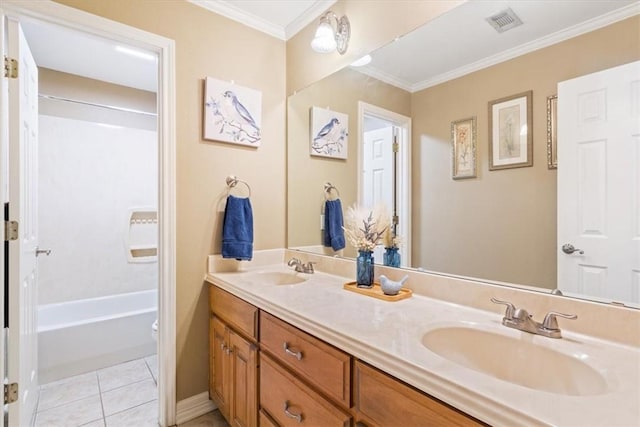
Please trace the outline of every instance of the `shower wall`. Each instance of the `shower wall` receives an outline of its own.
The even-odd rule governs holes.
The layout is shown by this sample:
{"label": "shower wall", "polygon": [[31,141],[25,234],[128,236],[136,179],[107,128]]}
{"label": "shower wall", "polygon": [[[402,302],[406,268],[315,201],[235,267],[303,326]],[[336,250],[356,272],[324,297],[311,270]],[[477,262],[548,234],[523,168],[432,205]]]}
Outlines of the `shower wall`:
{"label": "shower wall", "polygon": [[[39,247],[53,250],[49,257],[39,256],[39,304],[47,304],[120,294],[158,288],[157,262],[131,262],[128,257],[130,246],[130,210],[152,211],[157,209],[157,132],[149,129],[148,116],[138,117],[133,113],[110,112],[98,107],[41,99],[39,122]],[[51,95],[53,89],[44,82],[39,91]],[[100,96],[93,93],[90,102],[99,102]],[[59,89],[55,96],[64,96]],[[132,98],[136,99],[136,92],[132,91]]]}

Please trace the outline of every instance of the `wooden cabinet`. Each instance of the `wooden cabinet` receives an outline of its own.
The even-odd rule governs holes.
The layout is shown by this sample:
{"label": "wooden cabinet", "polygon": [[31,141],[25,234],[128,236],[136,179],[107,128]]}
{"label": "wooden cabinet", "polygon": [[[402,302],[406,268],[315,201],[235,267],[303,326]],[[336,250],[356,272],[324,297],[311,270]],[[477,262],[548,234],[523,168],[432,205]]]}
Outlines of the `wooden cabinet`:
{"label": "wooden cabinet", "polygon": [[354,400],[357,425],[376,426],[480,426],[484,424],[435,399],[360,361],[356,361],[354,369]]}
{"label": "wooden cabinet", "polygon": [[325,399],[309,387],[302,381],[270,357],[263,354],[261,362],[260,377],[260,404],[262,408],[280,427],[293,427],[302,423],[306,426],[333,427],[346,427],[351,425],[351,416]]}
{"label": "wooden cabinet", "polygon": [[[211,287],[211,307],[212,311],[210,325],[210,397],[218,406],[222,414],[231,425],[241,427],[258,427],[258,345],[252,337],[257,337],[257,309],[251,305],[215,287]],[[230,308],[240,309],[237,313]]]}
{"label": "wooden cabinet", "polygon": [[478,426],[484,424],[364,363],[353,359],[350,355],[267,313],[216,286],[210,286],[210,396],[230,424],[235,427],[286,427],[299,425],[347,427],[352,425],[376,427],[393,426]]}
{"label": "wooden cabinet", "polygon": [[260,342],[261,350],[268,352],[277,360],[291,370],[299,377],[346,409],[351,407],[351,356],[269,314],[261,311],[260,316]]}

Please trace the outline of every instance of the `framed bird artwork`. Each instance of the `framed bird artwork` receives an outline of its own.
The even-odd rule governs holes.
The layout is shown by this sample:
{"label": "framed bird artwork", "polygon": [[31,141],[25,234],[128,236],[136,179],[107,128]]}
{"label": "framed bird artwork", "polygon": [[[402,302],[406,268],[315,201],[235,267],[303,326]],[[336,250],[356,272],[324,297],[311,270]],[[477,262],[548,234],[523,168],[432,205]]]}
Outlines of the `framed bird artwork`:
{"label": "framed bird artwork", "polygon": [[348,137],[348,115],[330,110],[326,108],[311,107],[310,112],[310,154],[314,156],[319,156],[343,159],[347,159]]}
{"label": "framed bird artwork", "polygon": [[204,102],[204,121],[203,139],[219,141],[257,147],[261,145],[262,99],[262,92],[225,81],[207,77],[205,81]]}

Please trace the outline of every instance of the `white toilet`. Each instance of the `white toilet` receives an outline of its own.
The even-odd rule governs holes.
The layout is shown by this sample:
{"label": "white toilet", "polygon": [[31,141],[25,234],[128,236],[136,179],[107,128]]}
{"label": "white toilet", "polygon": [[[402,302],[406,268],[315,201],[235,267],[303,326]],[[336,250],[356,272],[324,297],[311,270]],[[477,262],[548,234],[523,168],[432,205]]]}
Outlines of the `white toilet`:
{"label": "white toilet", "polygon": [[151,335],[154,341],[157,341],[158,329],[158,320],[156,319],[153,323],[151,329],[152,327]]}

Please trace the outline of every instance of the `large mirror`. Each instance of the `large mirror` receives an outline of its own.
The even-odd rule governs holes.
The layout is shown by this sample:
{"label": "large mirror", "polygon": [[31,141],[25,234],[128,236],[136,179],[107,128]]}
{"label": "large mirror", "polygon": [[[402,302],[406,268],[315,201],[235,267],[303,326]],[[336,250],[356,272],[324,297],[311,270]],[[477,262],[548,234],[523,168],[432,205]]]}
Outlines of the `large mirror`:
{"label": "large mirror", "polygon": [[[548,115],[555,116],[550,97],[558,94],[558,83],[640,60],[640,19],[636,1],[558,1],[553,3],[533,1],[469,1],[373,53],[371,63],[363,67],[347,67],[291,96],[288,101],[288,247],[333,256],[355,256],[350,245],[338,253],[322,245],[321,218],[327,181],[336,187],[344,209],[362,200],[362,136],[367,128],[361,112],[364,103],[411,119],[408,162],[397,169],[409,176],[407,212],[404,226],[410,237],[410,246],[403,249],[405,267],[548,291],[558,288],[558,260],[564,256],[579,257],[579,251],[567,256],[558,245],[558,171],[548,157]],[[489,167],[490,103],[531,91],[532,166],[495,169]],[[346,159],[310,155],[310,110],[313,106],[348,115],[348,143]],[[452,176],[452,124],[468,118],[475,118],[476,176],[457,180]],[[637,306],[639,294],[600,294],[586,290],[568,295]],[[524,24],[500,33],[486,20],[509,7]],[[638,198],[639,186],[628,184],[628,196]],[[625,257],[640,259],[636,244]],[[504,16],[494,19],[501,22],[513,20]],[[558,168],[562,168],[563,158],[557,158]]]}

